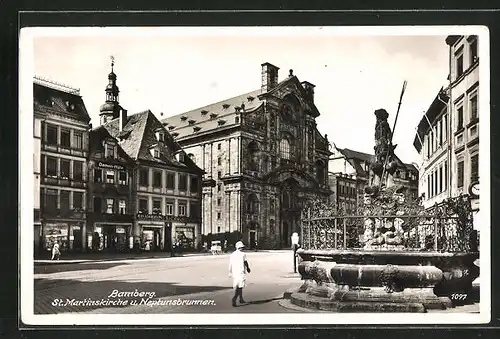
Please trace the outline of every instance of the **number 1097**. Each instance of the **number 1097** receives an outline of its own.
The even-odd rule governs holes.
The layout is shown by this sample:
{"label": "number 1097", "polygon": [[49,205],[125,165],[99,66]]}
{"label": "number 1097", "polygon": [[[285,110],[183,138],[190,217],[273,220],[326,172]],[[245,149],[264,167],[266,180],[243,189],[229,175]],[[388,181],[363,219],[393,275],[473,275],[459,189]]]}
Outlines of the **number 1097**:
{"label": "number 1097", "polygon": [[465,300],[467,298],[467,294],[462,294],[454,293],[456,294],[451,294],[450,299],[455,300]]}

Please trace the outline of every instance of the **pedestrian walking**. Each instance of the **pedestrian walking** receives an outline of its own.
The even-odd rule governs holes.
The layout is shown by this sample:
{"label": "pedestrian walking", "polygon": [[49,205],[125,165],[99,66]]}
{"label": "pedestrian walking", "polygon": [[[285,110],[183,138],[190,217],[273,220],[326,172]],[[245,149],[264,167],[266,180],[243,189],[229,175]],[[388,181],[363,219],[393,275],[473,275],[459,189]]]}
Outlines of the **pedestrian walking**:
{"label": "pedestrian walking", "polygon": [[243,251],[244,245],[240,240],[235,245],[236,250],[230,255],[229,268],[229,275],[233,280],[233,287],[235,291],[232,300],[232,306],[236,307],[236,301],[238,298],[240,303],[246,303],[243,297],[242,291],[245,285],[245,274],[251,272],[248,262],[246,258],[246,255]]}
{"label": "pedestrian walking", "polygon": [[51,260],[59,260],[60,256],[59,243],[57,242],[55,242],[52,248],[52,256]]}

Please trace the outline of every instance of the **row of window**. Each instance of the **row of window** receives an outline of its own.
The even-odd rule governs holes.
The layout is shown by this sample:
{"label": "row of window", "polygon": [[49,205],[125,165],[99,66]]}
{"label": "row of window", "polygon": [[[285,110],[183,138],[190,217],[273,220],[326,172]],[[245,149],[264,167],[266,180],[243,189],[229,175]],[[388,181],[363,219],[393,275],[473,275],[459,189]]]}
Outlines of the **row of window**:
{"label": "row of window", "polygon": [[438,195],[447,190],[448,186],[448,165],[447,161],[445,161],[435,168],[431,173],[427,175],[427,192],[428,199],[430,199],[437,195]]}
{"label": "row of window", "polygon": [[[478,181],[479,177],[479,156],[480,155],[476,154],[470,157],[470,182],[472,183]],[[464,161],[463,159],[458,161],[457,166],[457,187],[461,189],[464,185]]]}
{"label": "row of window", "polygon": [[460,77],[466,70],[465,65],[465,61],[466,61],[464,57],[465,53],[465,46],[469,45],[467,50],[468,54],[468,68],[477,61],[478,55],[478,42],[477,37],[472,37],[467,44],[460,48],[455,53],[455,70],[456,78]]}
{"label": "row of window", "polygon": [[[166,181],[163,185],[162,180],[162,171],[158,170],[153,170],[152,183],[151,183],[153,187],[158,188],[166,187],[168,189],[175,189],[175,179],[176,173],[172,172],[166,172]],[[185,173],[178,173],[178,189],[185,192],[188,188],[188,176],[190,179],[190,192],[194,193],[198,192],[199,186],[198,178],[194,176],[190,176]],[[149,169],[141,169],[139,172],[139,186],[149,186]]]}
{"label": "row of window", "polygon": [[343,185],[339,183],[337,185],[337,190],[338,194],[346,195],[351,196],[356,196],[356,188]]}
{"label": "row of window", "polygon": [[464,127],[465,114],[464,107],[464,102],[468,102],[469,122],[473,121],[478,119],[478,98],[477,91],[473,93],[468,95],[468,101],[465,100],[457,104],[456,107],[457,114],[456,129],[458,131],[462,130]]}
{"label": "row of window", "polygon": [[126,185],[128,184],[126,171],[118,171],[118,177],[117,175],[117,171],[108,169],[106,170],[98,169],[94,169],[94,182],[100,183],[104,182],[106,183],[113,184],[117,183],[121,185]]}
{"label": "row of window", "polygon": [[63,147],[79,149],[83,149],[83,132],[73,130],[73,138],[71,138],[71,129],[49,124],[42,123],[42,141],[50,145],[58,145]]}
{"label": "row of window", "polygon": [[73,160],[42,155],[42,175],[52,177],[57,177],[65,179],[84,180],[83,172],[83,168],[84,162],[82,161]]}
{"label": "row of window", "polygon": [[82,192],[71,191],[50,189],[43,189],[41,195],[42,204],[46,211],[54,211],[58,210],[65,211],[70,211],[70,198],[72,194],[72,209],[83,209],[83,199],[84,193]]}
{"label": "row of window", "polygon": [[434,122],[433,127],[429,132],[427,139],[427,152],[426,156],[429,157],[433,154],[446,142],[447,138],[448,115],[444,114]]}
{"label": "row of window", "polygon": [[[149,199],[145,198],[139,198],[139,213],[148,214],[149,212]],[[177,207],[177,216],[188,216],[187,201],[179,201]],[[152,200],[152,210],[151,208],[153,214],[162,214],[162,200],[154,198]],[[189,207],[189,216],[194,217],[198,217],[200,212],[199,203],[195,202],[190,202]],[[175,212],[175,201],[166,201],[165,210],[165,214],[169,216],[174,216]]]}
{"label": "row of window", "polygon": [[116,214],[120,214],[122,215],[127,213],[127,202],[125,199],[105,198],[94,196],[93,199],[93,211],[99,213]]}

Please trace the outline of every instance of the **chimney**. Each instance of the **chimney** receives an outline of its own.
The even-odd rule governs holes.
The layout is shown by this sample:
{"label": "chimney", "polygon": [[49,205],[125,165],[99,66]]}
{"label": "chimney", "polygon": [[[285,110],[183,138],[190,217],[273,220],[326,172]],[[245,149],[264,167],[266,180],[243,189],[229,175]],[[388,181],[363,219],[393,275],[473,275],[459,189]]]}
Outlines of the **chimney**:
{"label": "chimney", "polygon": [[261,89],[263,93],[268,91],[275,87],[278,83],[278,72],[279,68],[267,62],[261,65],[262,67],[262,74]]}
{"label": "chimney", "polygon": [[306,81],[304,81],[301,83],[306,92],[306,94],[307,100],[308,100],[312,103],[314,103],[314,91],[315,85],[310,83]]}
{"label": "chimney", "polygon": [[119,118],[119,130],[122,131],[125,126],[127,122],[127,110],[121,108]]}

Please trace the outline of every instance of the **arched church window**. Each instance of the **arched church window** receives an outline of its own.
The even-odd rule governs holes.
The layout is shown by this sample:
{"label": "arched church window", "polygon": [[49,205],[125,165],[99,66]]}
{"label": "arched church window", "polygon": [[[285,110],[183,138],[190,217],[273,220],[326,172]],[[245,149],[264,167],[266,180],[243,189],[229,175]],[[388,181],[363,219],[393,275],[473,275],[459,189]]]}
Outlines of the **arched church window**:
{"label": "arched church window", "polygon": [[259,167],[259,157],[258,155],[259,151],[259,147],[257,143],[258,142],[253,141],[249,143],[248,148],[249,166],[250,170],[254,171],[258,171]]}
{"label": "arched church window", "polygon": [[319,160],[315,162],[316,172],[316,179],[320,185],[325,183],[325,166],[323,162],[324,161]]}
{"label": "arched church window", "polygon": [[290,141],[287,137],[283,137],[280,141],[280,155],[282,159],[290,159],[291,157],[291,146]]}
{"label": "arched church window", "polygon": [[282,200],[281,204],[283,208],[290,208],[291,206],[290,192],[286,191],[283,191],[282,196]]}

